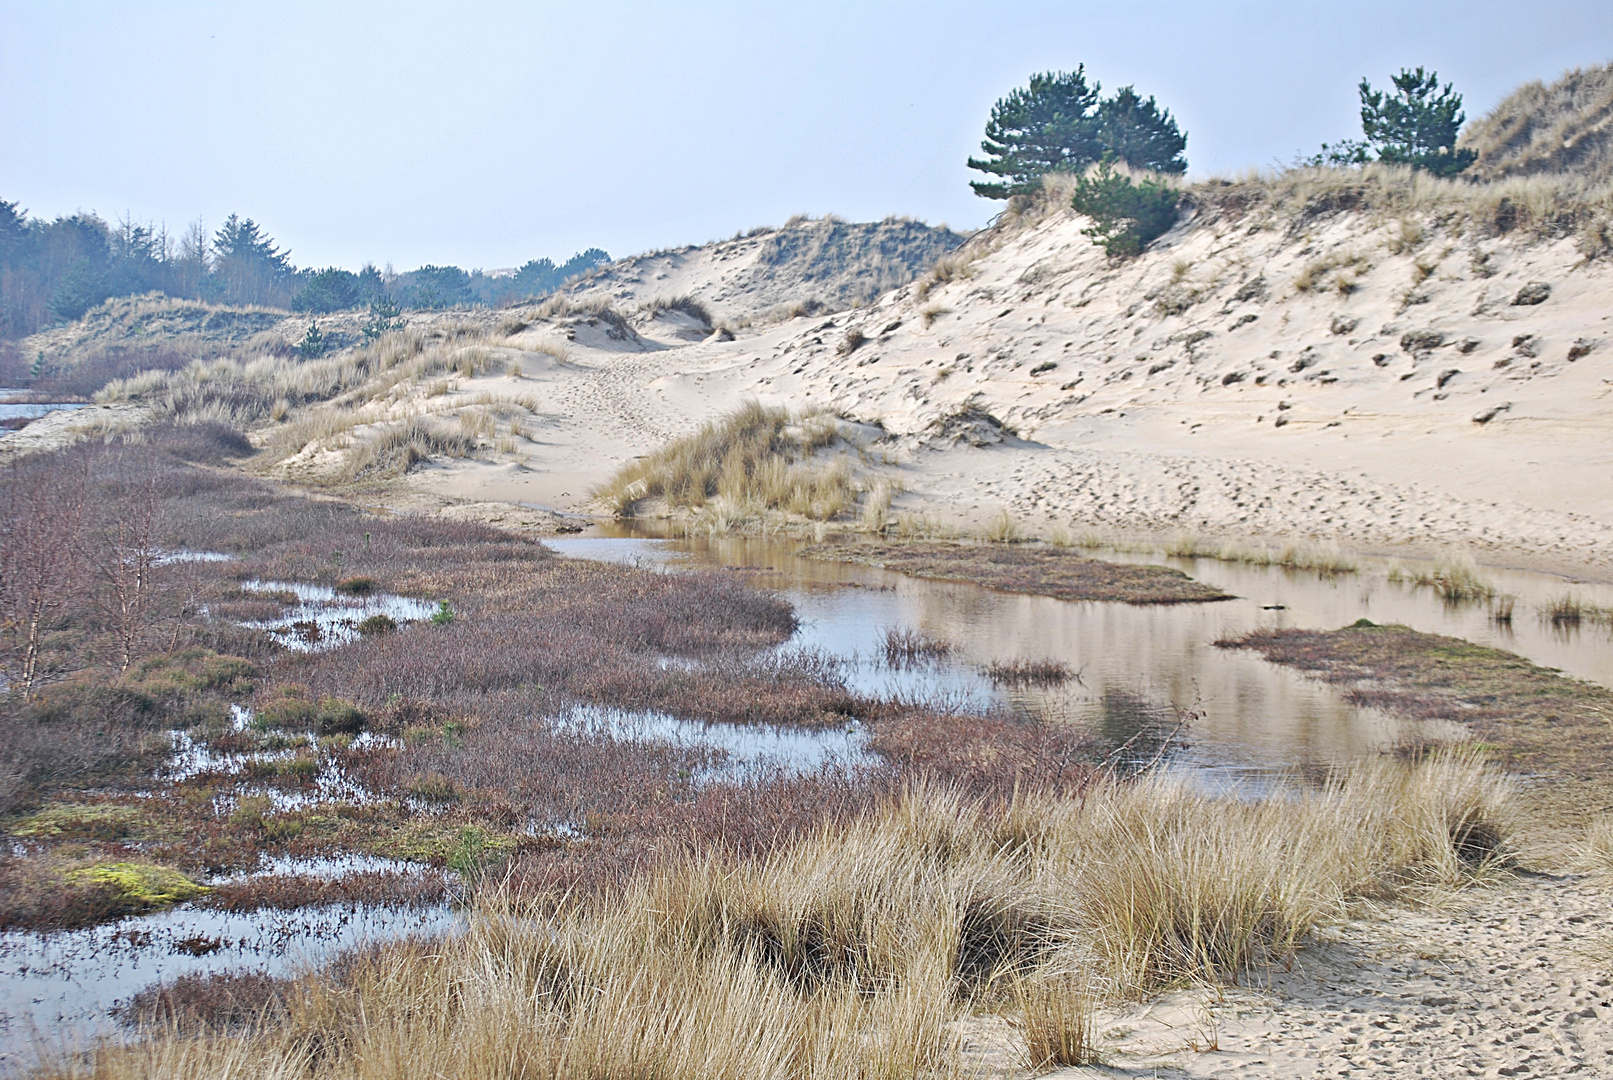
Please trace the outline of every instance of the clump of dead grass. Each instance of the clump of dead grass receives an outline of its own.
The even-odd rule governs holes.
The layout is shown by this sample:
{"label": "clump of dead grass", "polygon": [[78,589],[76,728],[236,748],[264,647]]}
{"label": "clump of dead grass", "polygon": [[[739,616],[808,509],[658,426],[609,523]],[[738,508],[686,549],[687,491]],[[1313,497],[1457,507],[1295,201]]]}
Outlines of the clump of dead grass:
{"label": "clump of dead grass", "polygon": [[1054,686],[1063,684],[1076,676],[1064,662],[1050,659],[1032,659],[1019,658],[1011,660],[994,661],[981,669],[994,684],[1016,686]]}
{"label": "clump of dead grass", "polygon": [[350,1077],[378,1062],[405,1062],[416,1075],[590,1077],[624,1075],[694,1078],[960,1075],[964,1068],[953,1023],[967,1008],[994,1007],[1020,1014],[1027,1058],[1038,1065],[1090,1061],[1097,1048],[1089,1022],[1098,997],[1141,997],[1189,980],[1228,981],[1265,966],[1287,963],[1314,927],[1343,915],[1353,899],[1394,895],[1419,884],[1464,881],[1483,863],[1461,840],[1479,825],[1506,832],[1508,787],[1470,755],[1436,755],[1414,764],[1383,758],[1261,801],[1209,796],[1173,779],[1101,780],[1074,795],[1022,794],[1000,803],[977,803],[922,782],[862,818],[809,835],[758,860],[695,852],[598,899],[482,897],[464,934],[430,943],[401,942],[366,951],[324,972],[241,996],[262,1011],[224,1010],[228,1030],[211,1026],[207,1009],[186,1012],[189,1032],[156,1025],[139,1042],[102,1044],[93,1056],[60,1060],[42,1076],[118,1078],[141,1075]]}
{"label": "clump of dead grass", "polygon": [[671,509],[704,510],[721,517],[724,528],[751,515],[777,510],[824,522],[839,516],[856,504],[857,492],[852,467],[844,455],[822,465],[812,461],[814,455],[844,441],[837,418],[825,413],[795,414],[753,402],[648,456],[630,463],[593,493],[619,516],[632,516],[640,502],[658,498]]}
{"label": "clump of dead grass", "polygon": [[1172,557],[1191,558],[1210,558],[1222,561],[1313,572],[1325,576],[1353,573],[1360,569],[1356,560],[1340,551],[1336,546],[1301,543],[1288,544],[1278,548],[1227,543],[1217,544],[1205,543],[1194,534],[1183,534],[1165,545],[1164,553]]}
{"label": "clump of dead grass", "polygon": [[1601,875],[1613,877],[1613,815],[1604,814],[1594,818],[1587,828],[1583,849],[1581,855],[1583,863],[1593,872]]}
{"label": "clump of dead grass", "polygon": [[886,662],[891,667],[909,667],[944,659],[958,650],[955,643],[920,630],[904,627],[886,629],[883,649]]}
{"label": "clump of dead grass", "polygon": [[1556,627],[1567,629],[1573,629],[1587,624],[1613,627],[1613,608],[1604,607],[1587,602],[1574,593],[1567,592],[1548,600],[1540,609],[1540,618]]}
{"label": "clump of dead grass", "polygon": [[1494,600],[1498,592],[1492,580],[1483,575],[1470,555],[1460,553],[1443,557],[1432,566],[1412,569],[1397,565],[1391,568],[1387,579],[1396,583],[1409,583],[1416,587],[1433,589],[1449,604]]}

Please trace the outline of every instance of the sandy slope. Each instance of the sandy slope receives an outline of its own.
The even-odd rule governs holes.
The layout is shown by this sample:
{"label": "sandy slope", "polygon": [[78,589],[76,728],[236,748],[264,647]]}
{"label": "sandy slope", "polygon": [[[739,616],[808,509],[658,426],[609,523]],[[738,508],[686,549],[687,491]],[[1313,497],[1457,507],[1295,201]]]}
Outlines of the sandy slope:
{"label": "sandy slope", "polygon": [[[1054,1072],[1053,1077],[1267,1077],[1288,1080],[1353,1076],[1391,1077],[1602,1076],[1613,1074],[1613,943],[1603,922],[1609,900],[1608,882],[1569,875],[1530,876],[1442,898],[1428,907],[1393,907],[1327,928],[1301,952],[1292,969],[1258,974],[1256,984],[1213,992],[1183,990],[1140,1004],[1102,1009],[1096,1021],[1102,1065]],[[1022,1054],[1012,1029],[999,1020],[964,1024],[968,1050],[986,1075],[1007,1075]]]}
{"label": "sandy slope", "polygon": [[727,240],[625,258],[596,270],[566,291],[578,301],[606,301],[627,312],[658,300],[694,295],[720,323],[743,326],[784,316],[792,309],[840,311],[912,281],[943,255],[959,246],[966,238],[947,229],[896,216],[877,223],[849,223],[832,216],[816,219],[797,217],[778,229],[757,228]]}
{"label": "sandy slope", "polygon": [[[927,293],[910,284],[861,309],[741,331],[737,340],[691,342],[692,328],[641,318],[642,341],[631,348],[577,337],[571,365],[529,383],[546,416],[541,444],[523,448],[527,469],[464,463],[420,474],[419,483],[440,494],[535,501],[586,511],[588,488],[618,465],[750,397],[796,406],[824,405],[886,428],[908,492],[897,507],[973,523],[1009,507],[1035,528],[1063,522],[1118,530],[1329,539],[1364,549],[1471,547],[1492,561],[1592,568],[1607,574],[1613,549],[1613,270],[1582,260],[1572,243],[1447,235],[1431,225],[1416,246],[1395,254],[1403,224],[1348,211],[1319,218],[1301,230],[1236,223],[1204,210],[1131,263],[1111,264],[1080,231],[1085,222],[1066,210],[1030,227],[978,235],[964,250],[981,252],[958,276]],[[936,437],[939,421],[965,406],[985,410],[1020,434],[984,447]],[[1327,258],[1351,257],[1352,293],[1335,288],[1338,269],[1312,274],[1320,288],[1299,289],[1308,266]],[[1513,304],[1521,289],[1539,281],[1551,287],[1542,303]],[[868,341],[847,353],[843,342],[854,329]]]}

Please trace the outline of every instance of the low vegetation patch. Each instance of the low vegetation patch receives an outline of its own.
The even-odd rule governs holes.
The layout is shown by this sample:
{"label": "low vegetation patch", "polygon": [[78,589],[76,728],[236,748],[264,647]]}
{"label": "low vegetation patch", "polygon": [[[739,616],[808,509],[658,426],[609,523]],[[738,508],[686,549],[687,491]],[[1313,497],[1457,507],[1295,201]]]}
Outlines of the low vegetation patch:
{"label": "low vegetation patch", "polygon": [[1554,626],[1572,630],[1586,624],[1613,628],[1613,609],[1593,604],[1572,593],[1566,593],[1548,601],[1540,610],[1541,618]]}
{"label": "low vegetation patch", "polygon": [[1291,570],[1311,571],[1323,577],[1358,572],[1359,563],[1332,545],[1290,544],[1280,547],[1206,543],[1194,534],[1183,534],[1163,548],[1165,555],[1184,558],[1210,558],[1227,562],[1238,562],[1259,566],[1273,566]]}
{"label": "low vegetation patch", "polygon": [[1419,588],[1433,588],[1447,603],[1454,604],[1494,600],[1498,593],[1492,581],[1484,576],[1470,556],[1463,554],[1441,558],[1432,568],[1410,569],[1400,566],[1392,567],[1389,573],[1389,581],[1409,583]]}
{"label": "low vegetation patch", "polygon": [[[1217,642],[1220,647],[1253,649],[1272,662],[1292,666],[1341,687],[1350,702],[1417,719],[1454,721],[1467,727],[1475,738],[1498,748],[1518,771],[1591,783],[1596,791],[1613,791],[1613,690],[1567,677],[1511,653],[1445,636],[1422,633],[1403,626],[1378,626],[1364,620],[1338,630],[1263,630]],[[1553,794],[1576,794],[1551,785]]]}
{"label": "low vegetation patch", "polygon": [[1061,685],[1076,677],[1067,664],[1057,660],[1020,658],[1006,661],[994,661],[983,668],[983,672],[996,684],[1012,686],[1052,686]]}
{"label": "low vegetation patch", "polygon": [[59,854],[30,859],[12,856],[0,861],[0,929],[26,928],[44,930],[77,928],[163,908],[204,896],[210,889],[176,869],[133,858],[112,861],[74,856],[71,846]]}
{"label": "low vegetation patch", "polygon": [[1068,549],[1037,546],[927,542],[882,544],[872,543],[832,542],[810,546],[801,552],[805,557],[875,566],[918,577],[971,582],[1002,591],[1048,596],[1064,600],[1116,601],[1134,604],[1194,603],[1230,599],[1229,595],[1192,579],[1180,571],[1166,567],[1115,563],[1083,557]]}

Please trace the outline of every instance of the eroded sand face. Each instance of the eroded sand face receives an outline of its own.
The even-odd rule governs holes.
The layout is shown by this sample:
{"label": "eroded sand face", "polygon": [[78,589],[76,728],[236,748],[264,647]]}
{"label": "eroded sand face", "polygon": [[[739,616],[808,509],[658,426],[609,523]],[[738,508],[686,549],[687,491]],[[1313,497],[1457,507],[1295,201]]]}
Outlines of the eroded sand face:
{"label": "eroded sand face", "polygon": [[[525,503],[588,513],[591,488],[624,463],[751,398],[792,407],[825,406],[887,430],[890,468],[906,488],[895,507],[969,526],[1009,508],[1035,531],[1059,524],[1160,534],[1187,530],[1247,538],[1319,538],[1369,550],[1470,548],[1484,560],[1608,572],[1613,546],[1613,280],[1607,267],[1583,261],[1572,243],[1430,234],[1415,248],[1391,253],[1402,225],[1361,214],[1333,214],[1299,235],[1211,218],[1205,210],[1130,263],[1111,265],[1080,231],[1084,221],[1065,211],[1015,233],[981,234],[968,247],[985,251],[947,284],[904,286],[864,309],[739,329],[735,340],[703,340],[678,312],[635,319],[637,338],[617,339],[587,327],[536,324],[506,341],[523,376],[457,380],[455,392],[404,407],[449,413],[486,393],[521,396],[539,415],[513,453],[417,469],[411,488],[453,500]],[[965,406],[988,411],[1020,434],[985,446],[934,437],[938,421]],[[1550,286],[1538,304],[1513,303],[1537,282]],[[565,364],[532,350],[559,343],[570,355]],[[1355,261],[1317,273],[1313,267],[1342,252]],[[702,257],[697,249],[682,256],[685,272]],[[846,351],[852,330],[867,342]]]}

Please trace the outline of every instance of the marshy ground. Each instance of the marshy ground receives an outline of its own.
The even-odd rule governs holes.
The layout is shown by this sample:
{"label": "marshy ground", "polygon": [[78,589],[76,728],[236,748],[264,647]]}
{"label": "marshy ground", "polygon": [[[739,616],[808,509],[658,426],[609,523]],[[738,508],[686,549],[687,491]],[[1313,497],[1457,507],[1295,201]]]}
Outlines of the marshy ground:
{"label": "marshy ground", "polygon": [[[1574,778],[1573,805],[1603,782],[1589,734],[1607,693],[1498,650],[1398,627],[1247,630],[1265,598],[1179,603],[1255,593],[1239,575],[1285,574],[1322,596],[1368,594],[1344,575],[1200,559],[1193,574],[1039,544],[856,543],[851,565],[787,555],[868,604],[845,609],[860,647],[834,646],[834,609],[773,573],[723,549],[705,567],[562,558],[548,545],[482,525],[388,515],[246,479],[227,464],[241,446],[224,429],[187,428],[26,461],[7,474],[8,509],[35,514],[9,550],[80,553],[59,575],[32,656],[35,688],[8,695],[3,920],[19,958],[30,932],[94,926],[136,934],[164,911],[210,918],[344,911],[377,931],[365,948],[351,936],[311,973],[245,961],[238,931],[205,928],[123,943],[198,964],[123,1000],[118,1016],[136,1042],[45,1052],[44,1075],[375,1075],[430,1067],[446,1075],[916,1075],[1148,1067],[1168,1075],[1361,1067],[1437,1067],[1437,1040],[1495,1026],[1500,1050],[1475,1049],[1474,1065],[1556,1038],[1562,1062],[1598,1067],[1602,1044],[1566,1027],[1601,1006],[1596,837],[1535,805],[1540,783]],[[1315,762],[1227,795],[1186,770],[1223,723],[1220,693],[1181,731],[1167,700],[1150,715],[1057,648],[1058,611],[1089,612],[1095,633],[1195,612],[1189,637],[1245,646],[1345,685],[1351,709],[1478,727],[1476,747]],[[961,627],[1025,608],[1027,636],[979,637],[898,616],[904,581],[955,604]],[[1485,983],[1477,969],[1509,939],[1496,913],[1511,908],[1529,939],[1560,947],[1542,964]],[[1082,699],[1132,727],[1077,723],[1048,703]],[[1469,972],[1484,988],[1447,1002],[1451,972]],[[1363,965],[1412,990],[1360,989]],[[1536,994],[1536,1013],[1505,1014],[1508,995]],[[1237,650],[1211,652],[1219,665],[1261,664]],[[1527,760],[1524,800],[1503,773]],[[1425,595],[1411,582],[1373,602]],[[1137,605],[1138,587],[1176,602]],[[838,750],[802,759],[796,743]]]}

